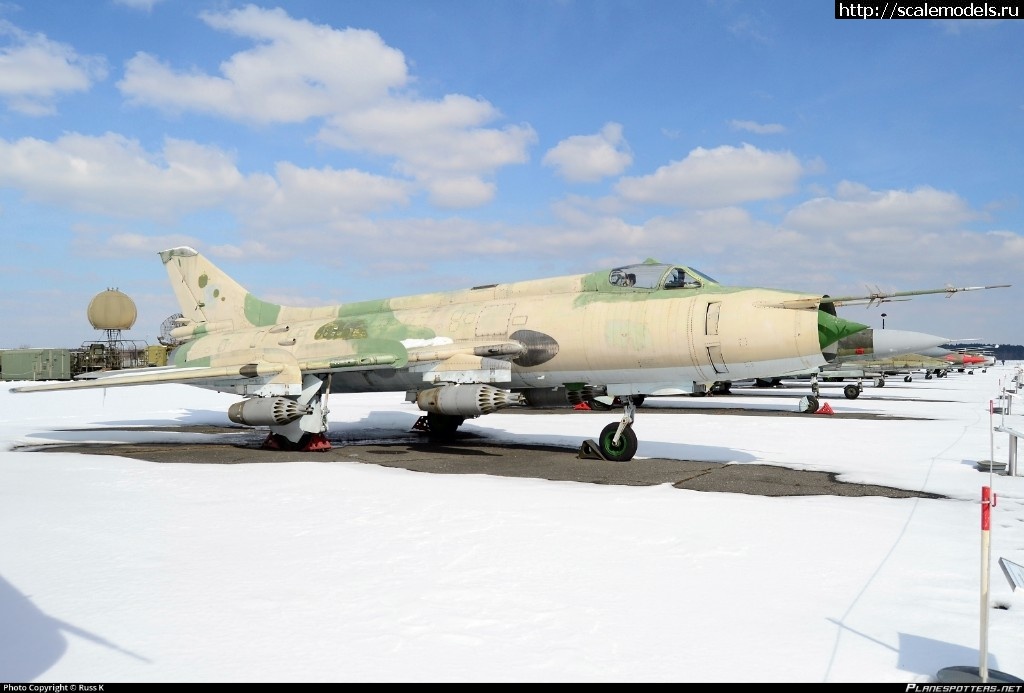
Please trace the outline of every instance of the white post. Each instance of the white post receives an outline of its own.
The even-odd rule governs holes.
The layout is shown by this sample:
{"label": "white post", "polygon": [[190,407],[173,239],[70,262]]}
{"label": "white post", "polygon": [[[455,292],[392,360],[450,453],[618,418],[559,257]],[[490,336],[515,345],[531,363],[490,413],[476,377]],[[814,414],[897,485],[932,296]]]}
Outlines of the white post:
{"label": "white post", "polygon": [[990,545],[990,511],[992,504],[991,487],[985,485],[982,489],[982,523],[981,560],[980,649],[979,675],[982,683],[986,683],[988,679],[987,657],[988,647],[988,620]]}
{"label": "white post", "polygon": [[995,464],[994,449],[994,402],[990,398],[990,455],[989,459],[990,479],[990,487],[992,482],[992,471]]}

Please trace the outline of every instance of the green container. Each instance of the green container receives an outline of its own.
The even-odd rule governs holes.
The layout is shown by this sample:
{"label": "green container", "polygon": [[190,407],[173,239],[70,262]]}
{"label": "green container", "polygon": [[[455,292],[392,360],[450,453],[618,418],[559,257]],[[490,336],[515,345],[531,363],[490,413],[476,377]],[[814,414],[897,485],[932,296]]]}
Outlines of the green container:
{"label": "green container", "polygon": [[0,377],[4,380],[34,381],[47,380],[71,380],[71,354],[69,349],[12,349],[3,351],[0,361]]}
{"label": "green container", "polygon": [[168,347],[161,345],[148,345],[145,350],[146,356],[146,366],[166,366],[168,361]]}

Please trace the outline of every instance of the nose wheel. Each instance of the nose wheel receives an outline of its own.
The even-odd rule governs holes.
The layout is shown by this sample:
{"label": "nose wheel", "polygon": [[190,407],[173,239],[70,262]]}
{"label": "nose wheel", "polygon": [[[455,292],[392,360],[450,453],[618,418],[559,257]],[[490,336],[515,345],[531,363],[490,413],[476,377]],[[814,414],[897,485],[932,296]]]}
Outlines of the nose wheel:
{"label": "nose wheel", "polygon": [[610,461],[627,461],[633,458],[638,448],[638,439],[632,428],[628,426],[619,432],[620,423],[612,423],[603,428],[599,438],[601,456]]}
{"label": "nose wheel", "polygon": [[617,423],[611,423],[604,427],[599,437],[598,441],[588,440],[581,445],[578,456],[582,458],[599,459],[617,462],[630,461],[638,450],[638,439],[632,428],[637,405],[643,399],[639,397],[623,397],[624,409],[622,419]]}

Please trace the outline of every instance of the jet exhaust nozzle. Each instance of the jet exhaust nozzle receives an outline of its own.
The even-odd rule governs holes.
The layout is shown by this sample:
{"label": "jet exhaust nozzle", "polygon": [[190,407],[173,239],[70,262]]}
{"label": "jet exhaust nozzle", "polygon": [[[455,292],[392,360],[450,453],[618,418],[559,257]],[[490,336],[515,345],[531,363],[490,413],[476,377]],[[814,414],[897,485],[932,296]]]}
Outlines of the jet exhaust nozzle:
{"label": "jet exhaust nozzle", "polygon": [[428,389],[417,393],[416,400],[419,409],[432,413],[465,416],[478,416],[511,406],[525,405],[526,401],[521,394],[483,384],[457,384]]}
{"label": "jet exhaust nozzle", "polygon": [[230,406],[228,410],[228,416],[231,421],[240,424],[252,426],[278,426],[287,424],[300,418],[310,412],[309,408],[300,406],[296,400],[283,397],[258,397],[241,401]]}

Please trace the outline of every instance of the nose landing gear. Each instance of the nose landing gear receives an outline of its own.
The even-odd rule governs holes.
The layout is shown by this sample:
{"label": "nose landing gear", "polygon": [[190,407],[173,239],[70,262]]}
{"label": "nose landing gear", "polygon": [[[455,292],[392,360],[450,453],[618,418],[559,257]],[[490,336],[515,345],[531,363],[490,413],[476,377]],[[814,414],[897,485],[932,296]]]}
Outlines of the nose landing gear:
{"label": "nose landing gear", "polygon": [[635,416],[637,404],[642,401],[642,396],[629,396],[622,399],[624,409],[622,419],[617,423],[612,423],[605,426],[600,435],[598,441],[590,440],[584,441],[579,450],[578,457],[586,459],[602,459],[607,461],[622,462],[632,460],[638,448],[638,439],[632,427]]}

